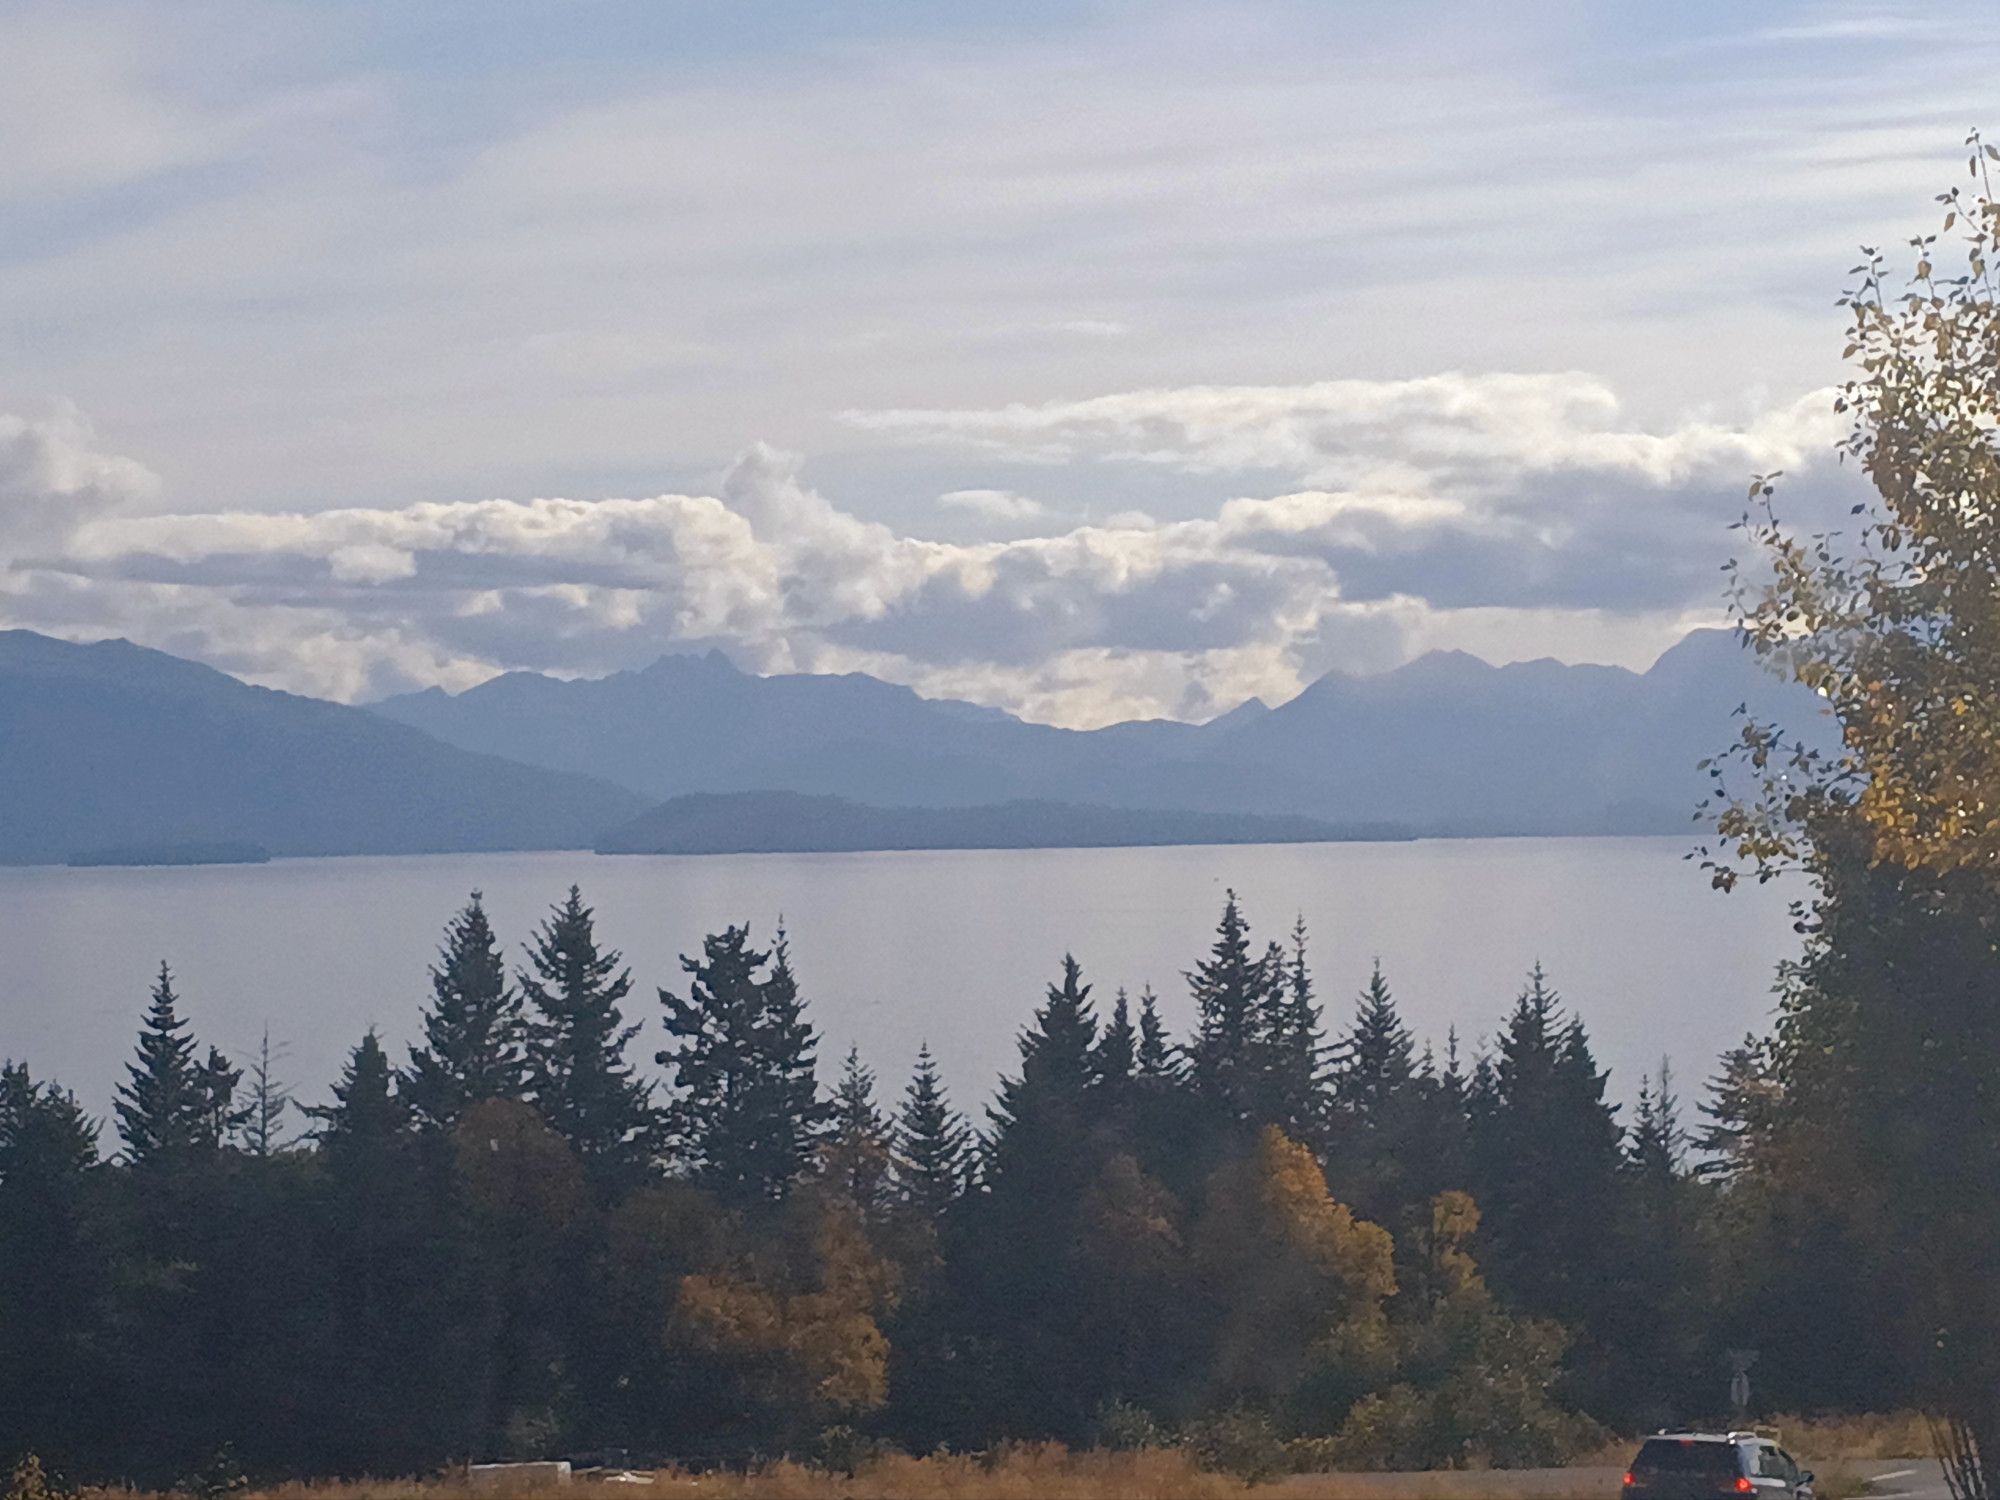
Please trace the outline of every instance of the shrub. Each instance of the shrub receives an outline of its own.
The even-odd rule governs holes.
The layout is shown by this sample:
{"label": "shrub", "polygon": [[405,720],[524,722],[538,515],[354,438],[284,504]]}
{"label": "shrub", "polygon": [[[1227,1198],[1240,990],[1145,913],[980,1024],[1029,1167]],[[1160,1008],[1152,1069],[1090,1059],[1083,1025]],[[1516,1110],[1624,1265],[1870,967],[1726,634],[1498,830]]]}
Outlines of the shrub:
{"label": "shrub", "polygon": [[1254,1484],[1288,1471],[1290,1466],[1285,1446],[1269,1418],[1260,1412],[1240,1407],[1198,1420],[1182,1430],[1182,1444],[1203,1468],[1234,1475]]}

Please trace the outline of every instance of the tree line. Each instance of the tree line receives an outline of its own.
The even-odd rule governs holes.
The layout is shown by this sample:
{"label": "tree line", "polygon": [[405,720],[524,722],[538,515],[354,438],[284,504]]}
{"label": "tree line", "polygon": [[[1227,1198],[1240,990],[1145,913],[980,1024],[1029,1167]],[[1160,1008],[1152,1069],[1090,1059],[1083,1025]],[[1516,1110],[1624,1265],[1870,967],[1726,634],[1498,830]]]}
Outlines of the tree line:
{"label": "tree line", "polygon": [[927,1048],[894,1100],[852,1050],[823,1083],[816,1034],[783,929],[764,947],[742,926],[709,936],[658,1000],[660,1087],[641,1071],[632,976],[573,887],[511,965],[476,892],[445,930],[418,1039],[401,1060],[364,1035],[325,1102],[298,1107],[275,1076],[269,1042],[246,1070],[196,1041],[169,969],[160,969],[115,1109],[115,1149],[70,1093],[13,1063],[0,1070],[0,1454],[31,1451],[74,1477],[172,1483],[229,1454],[252,1474],[418,1473],[457,1459],[611,1451],[704,1464],[786,1453],[835,1459],[874,1444],[975,1449],[1006,1438],[1259,1444],[1295,1464],[1397,1467],[1552,1462],[1604,1432],[1722,1415],[1725,1349],[1759,1345],[1767,1398],[1792,1407],[1870,1406],[1901,1398],[1912,1377],[1882,1352],[1874,1266],[1772,1184],[1769,1071],[1754,1044],[1733,1052],[1692,1128],[1664,1064],[1623,1123],[1581,1022],[1534,967],[1487,1051],[1418,1046],[1379,967],[1329,1023],[1303,925],[1260,947],[1233,893],[1189,985],[1193,1033],[1171,1038],[1151,991],[1102,997],[1066,956],[1019,1040],[1019,1060],[976,1123],[954,1107]]}

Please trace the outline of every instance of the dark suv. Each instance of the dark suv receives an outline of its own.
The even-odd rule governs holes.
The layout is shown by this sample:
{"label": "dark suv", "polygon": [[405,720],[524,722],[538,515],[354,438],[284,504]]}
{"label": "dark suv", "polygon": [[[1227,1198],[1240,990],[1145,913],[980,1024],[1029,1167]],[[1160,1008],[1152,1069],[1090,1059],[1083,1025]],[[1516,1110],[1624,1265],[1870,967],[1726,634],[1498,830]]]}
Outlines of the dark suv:
{"label": "dark suv", "polygon": [[1760,1496],[1767,1500],[1813,1500],[1813,1473],[1802,1469],[1773,1439],[1744,1431],[1724,1434],[1664,1433],[1645,1440],[1624,1479],[1624,1500],[1714,1500],[1723,1496]]}

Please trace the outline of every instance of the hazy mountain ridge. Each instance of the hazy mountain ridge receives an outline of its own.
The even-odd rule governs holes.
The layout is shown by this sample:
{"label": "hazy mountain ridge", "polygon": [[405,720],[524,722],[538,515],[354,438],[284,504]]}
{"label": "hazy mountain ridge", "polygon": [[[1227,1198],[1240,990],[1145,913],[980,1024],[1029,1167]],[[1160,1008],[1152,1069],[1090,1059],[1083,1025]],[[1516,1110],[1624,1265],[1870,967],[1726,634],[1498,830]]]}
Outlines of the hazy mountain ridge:
{"label": "hazy mountain ridge", "polygon": [[933,700],[862,675],[752,677],[719,656],[665,657],[641,670],[576,682],[514,673],[454,696],[431,690],[378,703],[376,711],[461,746],[619,781],[660,800],[697,792],[795,791],[892,806],[967,806],[1010,801],[1049,801],[1114,807],[1304,816],[1339,823],[1391,823],[1430,833],[1670,832],[1685,829],[1705,782],[1695,766],[1733,736],[1732,712],[1741,702],[1803,728],[1819,709],[1813,697],[1770,676],[1724,631],[1694,632],[1645,671],[1540,660],[1495,667],[1462,652],[1436,652],[1377,676],[1330,673],[1278,708],[1246,705],[1202,726],[1147,720],[1082,732],[1029,723],[990,709]]}
{"label": "hazy mountain ridge", "polygon": [[940,808],[875,806],[841,798],[789,792],[696,793],[674,798],[604,836],[596,848],[602,854],[685,854],[980,849],[1083,848],[1319,842],[1407,837],[1406,832],[1384,825],[1345,827],[1301,817],[1117,808],[1034,801]]}
{"label": "hazy mountain ridge", "polygon": [[0,631],[0,863],[58,863],[120,849],[243,844],[281,855],[432,852],[589,846],[601,831],[641,811],[647,800],[615,785],[466,751],[359,709],[252,686],[208,667],[120,640],[78,645],[23,631]]}

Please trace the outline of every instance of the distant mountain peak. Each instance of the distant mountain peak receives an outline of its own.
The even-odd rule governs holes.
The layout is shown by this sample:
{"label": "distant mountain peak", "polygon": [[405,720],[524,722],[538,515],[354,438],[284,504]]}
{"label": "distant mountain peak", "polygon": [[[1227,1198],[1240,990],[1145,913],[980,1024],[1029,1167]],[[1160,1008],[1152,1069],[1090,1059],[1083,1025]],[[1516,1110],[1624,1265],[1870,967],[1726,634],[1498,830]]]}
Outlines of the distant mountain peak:
{"label": "distant mountain peak", "polygon": [[1454,649],[1440,649],[1427,652],[1382,675],[1389,677],[1430,680],[1482,676],[1498,670],[1493,664],[1466,651]]}
{"label": "distant mountain peak", "polygon": [[1210,730],[1234,728],[1261,718],[1273,710],[1261,697],[1253,696],[1207,722],[1203,727]]}

